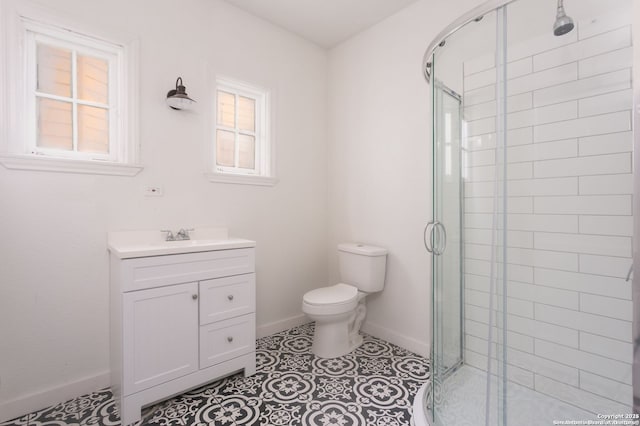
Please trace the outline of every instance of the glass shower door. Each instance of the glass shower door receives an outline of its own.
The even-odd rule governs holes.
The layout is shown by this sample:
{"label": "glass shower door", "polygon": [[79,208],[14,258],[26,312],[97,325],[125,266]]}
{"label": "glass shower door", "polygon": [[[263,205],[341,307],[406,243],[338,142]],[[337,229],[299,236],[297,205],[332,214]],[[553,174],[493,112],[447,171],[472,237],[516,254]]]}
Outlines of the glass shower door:
{"label": "glass shower door", "polygon": [[434,204],[432,228],[428,236],[433,252],[433,327],[432,368],[432,385],[438,389],[431,390],[436,404],[442,400],[438,396],[443,394],[445,379],[461,365],[463,360],[463,317],[462,306],[463,296],[462,249],[461,243],[463,190],[461,168],[462,155],[461,140],[461,96],[440,82],[436,82],[433,91],[434,108],[441,113],[434,119],[433,184]]}
{"label": "glass shower door", "polygon": [[[432,57],[433,156],[433,206],[434,229],[430,235],[434,251],[432,258],[432,379],[425,398],[431,425],[484,425],[487,414],[485,407],[487,391],[492,393],[490,419],[495,420],[502,388],[497,376],[501,374],[495,351],[501,334],[497,316],[500,306],[494,305],[494,325],[489,319],[489,262],[496,267],[495,276],[499,275],[499,252],[491,263],[491,229],[478,229],[488,221],[490,226],[497,188],[493,188],[497,175],[493,161],[497,139],[496,129],[483,121],[480,126],[468,126],[469,117],[479,119],[495,114],[497,107],[495,91],[485,89],[486,75],[471,82],[466,76],[476,68],[483,70],[495,65],[497,13],[492,11],[449,36]],[[492,352],[492,386],[488,390],[486,371],[490,347]],[[469,199],[467,191],[485,191],[485,196],[482,200]],[[478,88],[465,99],[462,95],[471,83]],[[473,253],[467,253],[469,240],[482,245],[471,246]],[[480,58],[472,63],[465,63],[464,58],[471,56]],[[498,247],[501,236],[497,231],[493,247]],[[444,233],[446,230],[446,248],[442,249]],[[492,337],[488,336],[490,330],[497,331]],[[470,306],[467,300],[468,296],[474,299]],[[470,363],[477,368],[466,367]],[[475,106],[483,102],[482,108]]]}
{"label": "glass shower door", "polygon": [[461,179],[461,138],[460,117],[461,97],[440,82],[436,82],[434,100],[442,113],[435,124],[436,143],[434,149],[434,195],[439,199],[434,205],[434,218],[439,229],[434,229],[435,249],[442,251],[434,259],[434,283],[438,286],[436,293],[439,300],[434,312],[438,326],[434,354],[438,359],[439,374],[445,374],[458,366],[462,361],[462,271],[461,234],[463,189]]}

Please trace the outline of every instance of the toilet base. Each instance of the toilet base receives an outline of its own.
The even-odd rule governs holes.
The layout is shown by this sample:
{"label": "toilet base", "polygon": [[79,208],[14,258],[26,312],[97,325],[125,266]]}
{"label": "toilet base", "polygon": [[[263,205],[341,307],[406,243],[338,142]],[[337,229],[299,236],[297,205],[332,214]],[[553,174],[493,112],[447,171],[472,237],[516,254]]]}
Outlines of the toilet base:
{"label": "toilet base", "polygon": [[348,317],[340,321],[325,322],[321,320],[316,320],[315,327],[315,331],[311,350],[313,354],[321,358],[333,358],[345,355],[351,351],[348,326]]}
{"label": "toilet base", "polygon": [[359,333],[360,328],[366,314],[366,307],[362,296],[354,312],[350,312],[340,315],[323,316],[309,315],[311,319],[315,320],[315,331],[311,350],[313,354],[321,358],[334,358],[346,355],[360,346],[363,342],[363,338]]}
{"label": "toilet base", "polygon": [[[345,342],[343,339],[339,342],[336,341],[336,334],[334,334],[334,330],[324,330],[321,326],[319,335],[323,337],[318,337],[318,333],[314,339],[311,350],[313,354],[320,358],[337,358],[349,354],[360,346],[363,342],[363,337],[358,334],[354,340]],[[316,333],[319,331],[316,325]],[[324,337],[330,334],[330,338]]]}
{"label": "toilet base", "polygon": [[358,348],[363,342],[363,336],[356,332],[356,336],[351,336],[350,348],[350,352]]}

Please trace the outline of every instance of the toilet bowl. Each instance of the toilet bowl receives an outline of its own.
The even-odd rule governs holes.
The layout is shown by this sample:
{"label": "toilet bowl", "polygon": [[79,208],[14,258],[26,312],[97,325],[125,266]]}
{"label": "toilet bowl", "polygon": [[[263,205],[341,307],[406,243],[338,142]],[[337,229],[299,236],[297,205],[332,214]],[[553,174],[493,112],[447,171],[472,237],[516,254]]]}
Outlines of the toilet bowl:
{"label": "toilet bowl", "polygon": [[351,338],[350,328],[359,300],[359,294],[356,287],[340,283],[333,286],[316,289],[306,293],[303,298],[303,311],[311,320],[315,321],[315,329],[312,352],[322,358],[334,358],[350,352],[355,348]]}
{"label": "toilet bowl", "polygon": [[303,297],[302,310],[311,320],[315,321],[315,328],[312,351],[317,356],[323,358],[333,358],[345,355],[358,347],[363,342],[359,331],[366,314],[365,299],[368,293],[365,289],[376,291],[383,290],[386,259],[386,249],[360,244],[340,244],[338,247],[341,276],[347,280],[332,286],[324,287],[309,291]]}

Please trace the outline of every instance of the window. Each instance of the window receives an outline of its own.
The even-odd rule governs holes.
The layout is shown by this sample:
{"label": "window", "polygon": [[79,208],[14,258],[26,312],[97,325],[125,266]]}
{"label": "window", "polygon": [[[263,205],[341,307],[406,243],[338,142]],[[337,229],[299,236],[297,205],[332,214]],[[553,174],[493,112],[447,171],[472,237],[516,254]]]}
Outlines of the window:
{"label": "window", "polygon": [[27,79],[29,134],[28,141],[30,153],[80,159],[118,161],[117,108],[117,82],[116,72],[118,64],[117,46],[100,46],[104,49],[92,48],[34,32],[27,31],[27,62],[31,71]]}
{"label": "window", "polygon": [[[13,100],[18,107],[13,131],[9,132],[9,143],[5,143],[7,153],[0,158],[0,162],[9,168],[46,170],[104,174],[135,175],[142,169],[134,163],[138,160],[134,120],[137,102],[126,95],[135,85],[136,78],[131,71],[136,69],[130,63],[134,57],[132,46],[108,41],[18,16],[20,33],[15,40],[21,40],[22,48],[9,53],[7,63],[17,78],[19,89]],[[13,41],[5,34],[5,43]],[[7,112],[10,101],[5,106]]]}
{"label": "window", "polygon": [[270,142],[268,104],[269,94],[265,91],[247,84],[219,78],[216,83],[215,100],[215,125],[213,157],[213,172],[210,177],[214,181],[237,183],[246,183],[264,185],[272,185],[276,182],[273,173],[273,154]]}

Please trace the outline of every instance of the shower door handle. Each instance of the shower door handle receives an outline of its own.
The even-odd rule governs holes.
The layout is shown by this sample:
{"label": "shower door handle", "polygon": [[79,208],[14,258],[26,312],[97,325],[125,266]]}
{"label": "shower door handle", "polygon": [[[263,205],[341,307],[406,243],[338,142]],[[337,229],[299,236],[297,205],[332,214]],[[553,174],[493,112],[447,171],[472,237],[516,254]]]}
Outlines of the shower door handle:
{"label": "shower door handle", "polygon": [[423,239],[426,250],[430,253],[437,256],[442,255],[446,248],[446,230],[443,224],[436,220],[428,223],[425,227],[423,233]]}
{"label": "shower door handle", "polygon": [[434,250],[434,254],[439,256],[443,254],[446,248],[447,238],[446,229],[444,225],[440,222],[436,221],[434,225],[435,237],[433,249]]}
{"label": "shower door handle", "polygon": [[425,227],[423,233],[423,240],[425,248],[429,253],[434,254],[433,247],[433,232],[437,221],[432,221],[434,222],[429,222]]}

